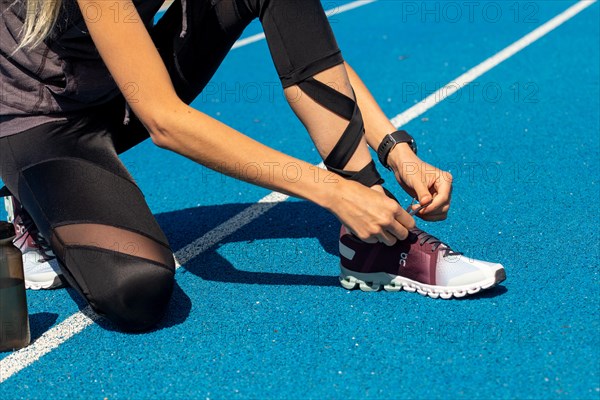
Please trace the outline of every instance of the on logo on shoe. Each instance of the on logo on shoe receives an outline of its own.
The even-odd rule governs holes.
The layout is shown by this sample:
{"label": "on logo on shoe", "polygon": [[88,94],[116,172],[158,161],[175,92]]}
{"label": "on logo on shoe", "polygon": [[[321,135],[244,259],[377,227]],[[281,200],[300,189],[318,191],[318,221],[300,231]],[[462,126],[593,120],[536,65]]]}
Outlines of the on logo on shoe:
{"label": "on logo on shoe", "polygon": [[401,253],[399,263],[400,266],[404,267],[406,266],[406,262],[408,255],[408,253]]}

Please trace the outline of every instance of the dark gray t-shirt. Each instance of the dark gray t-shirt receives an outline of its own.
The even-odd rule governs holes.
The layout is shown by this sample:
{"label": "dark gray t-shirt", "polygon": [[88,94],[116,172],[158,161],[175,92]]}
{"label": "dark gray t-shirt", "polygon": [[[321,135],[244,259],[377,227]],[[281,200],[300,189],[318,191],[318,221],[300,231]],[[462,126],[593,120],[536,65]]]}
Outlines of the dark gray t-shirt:
{"label": "dark gray t-shirt", "polygon": [[[59,120],[70,114],[92,106],[104,103],[118,95],[119,91],[117,86],[99,55],[88,32],[76,0],[64,0],[58,22],[50,37],[39,46],[33,49],[25,49],[11,55],[18,43],[25,13],[25,0],[0,0],[0,137],[16,134],[49,121]],[[144,23],[149,29],[152,25],[154,17],[165,0],[132,0]]]}

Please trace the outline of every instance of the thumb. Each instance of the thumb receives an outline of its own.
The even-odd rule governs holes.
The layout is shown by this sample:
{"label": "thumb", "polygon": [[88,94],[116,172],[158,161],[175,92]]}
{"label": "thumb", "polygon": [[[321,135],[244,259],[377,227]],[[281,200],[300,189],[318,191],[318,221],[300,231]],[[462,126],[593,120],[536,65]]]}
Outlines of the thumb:
{"label": "thumb", "polygon": [[418,199],[419,203],[418,205],[414,205],[413,208],[418,207],[426,206],[427,205],[433,201],[433,198],[431,194],[426,186],[419,182],[415,185],[414,189]]}

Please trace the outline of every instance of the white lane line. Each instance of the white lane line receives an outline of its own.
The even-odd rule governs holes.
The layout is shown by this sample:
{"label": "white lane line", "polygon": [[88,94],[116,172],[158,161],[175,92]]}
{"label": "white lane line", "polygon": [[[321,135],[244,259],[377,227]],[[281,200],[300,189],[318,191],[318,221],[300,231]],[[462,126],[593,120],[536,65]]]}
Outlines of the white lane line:
{"label": "white lane line", "polygon": [[[15,352],[0,360],[0,383],[33,363],[75,335],[82,331],[100,317],[88,306],[82,310],[72,315],[45,333],[28,347]],[[174,256],[177,261],[177,268],[210,248],[225,238],[248,224],[278,204],[287,200],[289,196],[276,192],[272,192],[253,205],[248,207],[238,214],[208,232],[198,239],[178,251]]]}
{"label": "white lane line", "polygon": [[[326,15],[329,17],[336,15],[367,5],[378,0],[358,0],[325,11]],[[259,33],[236,41],[232,47],[232,49],[245,46],[249,44],[257,42],[265,39],[265,33]]]}
{"label": "white lane line", "polygon": [[[61,344],[93,323],[97,316],[90,308],[86,307],[65,320],[46,332],[30,346],[11,354],[0,361],[0,383],[22,370]],[[228,222],[232,221],[236,224],[242,223],[246,225],[279,203],[286,200],[289,196],[273,192],[258,202],[212,230],[197,240],[177,252],[176,258],[184,263],[207,249],[230,234],[241,228],[244,225],[233,225],[229,226]],[[567,20],[573,17],[587,7],[593,4],[596,0],[583,0],[573,6],[519,40],[515,44],[529,37],[530,42],[525,45],[521,49],[538,39]],[[395,117],[392,121],[397,127],[417,117],[444,99],[446,96],[432,105],[425,108],[422,105],[428,98]],[[537,38],[531,35],[536,32],[543,32],[545,27],[551,23],[555,25]],[[481,71],[480,66],[497,56],[494,56],[469,71]],[[501,62],[502,60],[473,76],[477,77]],[[215,242],[211,244],[201,242],[212,238]],[[499,54],[515,45],[513,44],[500,52]],[[514,51],[511,55],[516,54],[519,50]]]}
{"label": "white lane line", "polygon": [[260,33],[248,37],[243,39],[238,39],[240,40],[236,41],[232,47],[232,49],[234,49],[245,46],[252,43],[265,39],[265,35],[264,33]]}
{"label": "white lane line", "polygon": [[60,323],[43,334],[39,339],[29,346],[13,353],[9,355],[0,361],[0,384],[10,377],[25,368],[69,339],[80,332],[99,318],[97,314],[93,312],[89,305],[82,310],[72,315]]}
{"label": "white lane line", "polygon": [[176,261],[178,265],[185,264],[214,245],[233,233],[237,231],[268,211],[276,205],[287,200],[290,196],[276,192],[272,192],[253,205],[248,207],[241,212],[215,228],[198,239],[179,250],[176,254]]}
{"label": "white lane line", "polygon": [[575,16],[582,11],[596,2],[596,0],[581,0],[560,14],[545,23],[515,42],[468,71],[427,97],[423,100],[412,107],[392,118],[392,123],[397,127],[402,126],[421,115],[445,99],[461,89],[482,75],[525,48]]}

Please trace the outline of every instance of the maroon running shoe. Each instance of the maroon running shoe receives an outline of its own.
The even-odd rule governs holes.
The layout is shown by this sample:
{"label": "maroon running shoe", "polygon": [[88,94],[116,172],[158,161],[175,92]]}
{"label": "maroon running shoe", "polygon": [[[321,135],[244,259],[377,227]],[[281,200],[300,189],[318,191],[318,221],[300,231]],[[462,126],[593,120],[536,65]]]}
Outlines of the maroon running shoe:
{"label": "maroon running shoe", "polygon": [[447,245],[433,236],[417,228],[411,230],[407,239],[399,241],[391,247],[381,243],[372,244],[363,242],[342,226],[340,234],[339,246],[341,261],[340,283],[343,287],[350,290],[358,287],[364,291],[377,291],[382,288],[387,291],[399,291],[403,289],[409,292],[416,292],[430,297],[447,299],[474,294],[484,289],[488,289],[505,280],[505,271],[502,265],[468,258],[460,253],[454,251]]}

